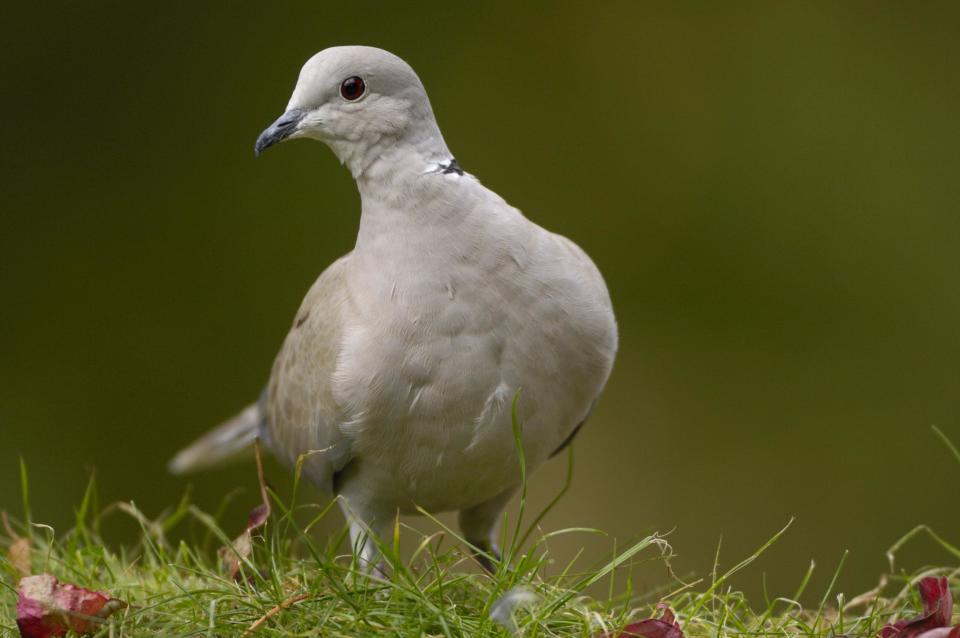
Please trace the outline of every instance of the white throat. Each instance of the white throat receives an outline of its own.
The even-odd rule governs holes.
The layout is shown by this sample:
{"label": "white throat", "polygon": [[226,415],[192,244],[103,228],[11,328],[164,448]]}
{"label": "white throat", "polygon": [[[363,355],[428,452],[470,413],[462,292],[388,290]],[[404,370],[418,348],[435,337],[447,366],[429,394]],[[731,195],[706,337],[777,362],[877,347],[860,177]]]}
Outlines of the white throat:
{"label": "white throat", "polygon": [[452,157],[435,122],[426,122],[416,130],[406,131],[399,137],[383,135],[360,136],[356,139],[339,139],[327,140],[328,145],[341,162],[358,182],[371,180],[392,181],[403,178],[412,171],[423,168],[431,163],[441,162]]}

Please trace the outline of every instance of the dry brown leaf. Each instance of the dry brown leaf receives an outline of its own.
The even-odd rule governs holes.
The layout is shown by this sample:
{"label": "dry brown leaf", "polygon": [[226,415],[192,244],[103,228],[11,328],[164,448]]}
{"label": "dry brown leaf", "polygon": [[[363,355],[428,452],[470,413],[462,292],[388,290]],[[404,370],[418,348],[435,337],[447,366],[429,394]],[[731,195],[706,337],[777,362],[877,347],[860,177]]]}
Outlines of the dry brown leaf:
{"label": "dry brown leaf", "polygon": [[242,563],[252,555],[255,537],[259,539],[261,530],[268,520],[272,512],[270,504],[268,488],[266,482],[260,452],[259,440],[255,444],[255,455],[262,502],[249,513],[246,529],[229,546],[221,548],[219,552],[222,568],[235,581],[239,576]]}
{"label": "dry brown leaf", "polygon": [[8,560],[15,570],[22,576],[27,576],[32,573],[31,544],[28,538],[20,537],[13,542],[8,550]]}
{"label": "dry brown leaf", "polygon": [[11,544],[8,549],[7,554],[8,561],[15,570],[22,576],[27,576],[32,573],[31,546],[30,540],[24,537],[20,537],[13,529],[5,512],[0,512],[0,518],[7,534],[11,539]]}

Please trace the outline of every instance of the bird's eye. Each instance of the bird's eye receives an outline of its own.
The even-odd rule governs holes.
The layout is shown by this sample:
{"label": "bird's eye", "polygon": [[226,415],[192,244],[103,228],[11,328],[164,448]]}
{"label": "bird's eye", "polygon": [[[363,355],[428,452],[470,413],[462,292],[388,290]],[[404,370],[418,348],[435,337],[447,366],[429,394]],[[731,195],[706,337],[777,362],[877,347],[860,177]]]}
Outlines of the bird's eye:
{"label": "bird's eye", "polygon": [[346,79],[341,83],[340,90],[340,94],[345,100],[354,101],[360,98],[365,93],[365,84],[362,78],[355,76],[353,76]]}

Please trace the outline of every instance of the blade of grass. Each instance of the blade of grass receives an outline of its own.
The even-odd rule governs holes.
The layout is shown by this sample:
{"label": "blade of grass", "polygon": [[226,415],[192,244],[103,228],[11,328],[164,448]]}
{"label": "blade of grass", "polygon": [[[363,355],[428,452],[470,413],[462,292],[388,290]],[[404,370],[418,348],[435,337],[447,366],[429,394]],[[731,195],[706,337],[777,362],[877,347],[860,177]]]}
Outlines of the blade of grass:
{"label": "blade of grass", "polygon": [[706,592],[701,595],[689,615],[695,615],[718,588],[722,584],[732,576],[756,560],[784,534],[793,523],[795,519],[791,517],[787,524],[767,541],[755,552],[729,570],[721,577],[713,582]]}
{"label": "blade of grass", "polygon": [[950,439],[944,434],[940,428],[935,425],[930,426],[934,432],[943,442],[951,452],[956,460],[960,463],[960,451]]}
{"label": "blade of grass", "polygon": [[567,469],[564,483],[560,490],[548,504],[540,512],[529,526],[517,545],[523,546],[533,531],[566,494],[569,490],[572,484],[574,464],[573,449],[573,444],[567,447]]}
{"label": "blade of grass", "polygon": [[29,494],[29,481],[26,463],[22,455],[19,460],[20,479],[21,491],[21,498],[24,520],[27,532],[27,536],[32,539],[32,532],[31,530],[33,522]]}
{"label": "blade of grass", "polygon": [[819,624],[821,620],[826,603],[836,584],[847,558],[849,554],[849,550],[844,550],[841,558],[828,586],[819,604],[816,617],[813,626],[815,630],[819,628]]}

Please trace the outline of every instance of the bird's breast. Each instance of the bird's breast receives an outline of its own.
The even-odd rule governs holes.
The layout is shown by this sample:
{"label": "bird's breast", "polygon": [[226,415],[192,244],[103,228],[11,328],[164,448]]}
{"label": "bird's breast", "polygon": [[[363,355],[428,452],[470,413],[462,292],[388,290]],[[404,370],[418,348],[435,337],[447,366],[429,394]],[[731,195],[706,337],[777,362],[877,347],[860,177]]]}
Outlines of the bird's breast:
{"label": "bird's breast", "polygon": [[517,483],[519,475],[510,408],[516,396],[524,453],[531,468],[546,459],[586,415],[607,377],[615,347],[615,330],[604,285],[577,273],[579,256],[515,212],[501,210],[423,229],[391,228],[391,233],[368,230],[351,259],[349,320],[345,322],[333,391],[346,417],[340,426],[350,441],[353,454],[364,459],[366,472],[377,493],[394,490],[396,503],[409,499],[434,510],[469,506]]}

